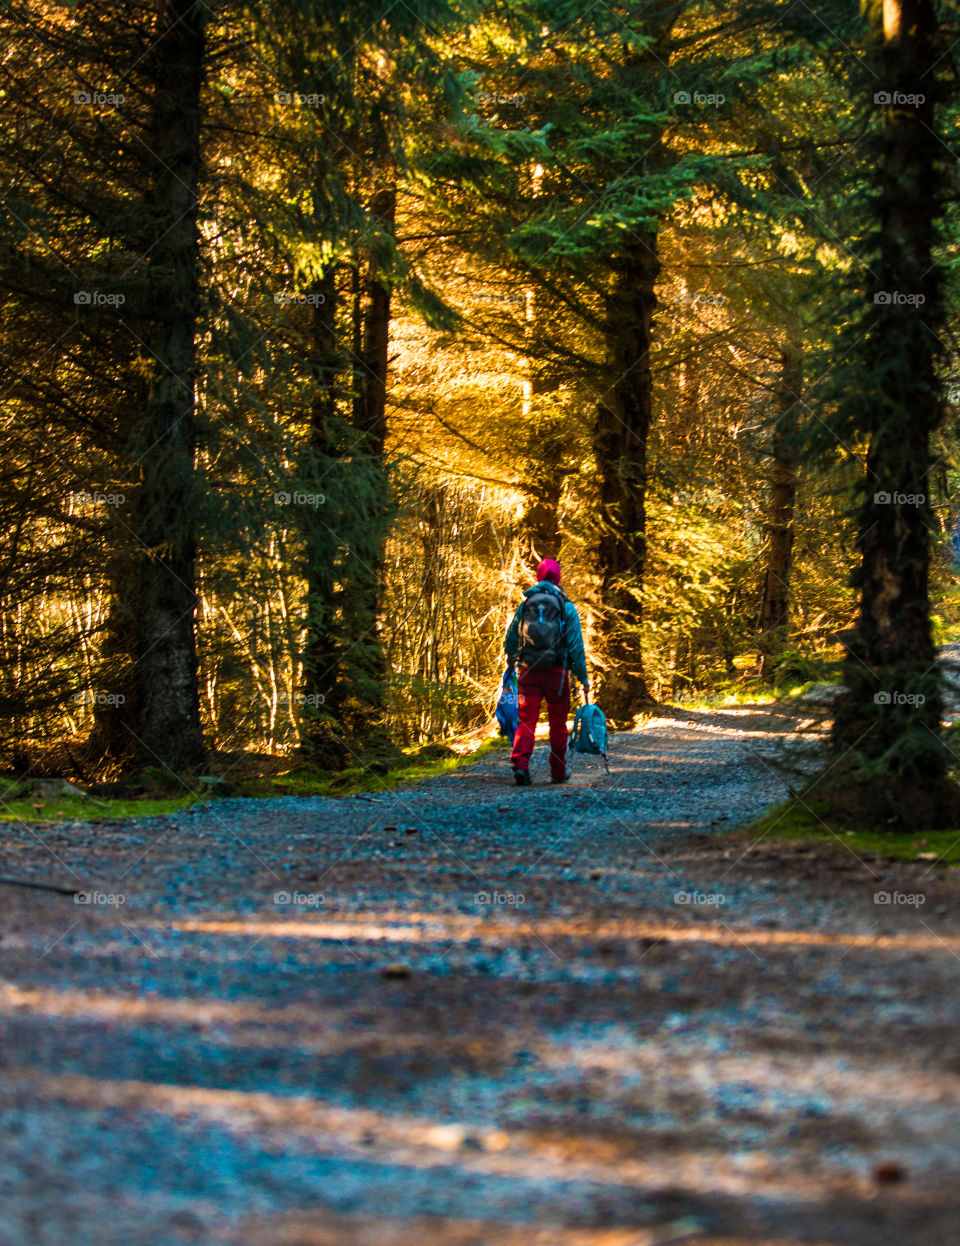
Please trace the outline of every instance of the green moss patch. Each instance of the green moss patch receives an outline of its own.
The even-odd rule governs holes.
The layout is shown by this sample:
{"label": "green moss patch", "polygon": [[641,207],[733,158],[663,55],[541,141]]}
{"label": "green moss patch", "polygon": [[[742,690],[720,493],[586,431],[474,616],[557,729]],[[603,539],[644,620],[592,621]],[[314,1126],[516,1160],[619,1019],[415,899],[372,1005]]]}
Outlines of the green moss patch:
{"label": "green moss patch", "polygon": [[403,764],[390,767],[361,765],[336,772],[326,771],[306,762],[274,776],[244,780],[237,785],[242,796],[263,797],[287,795],[340,797],[359,793],[389,790],[398,786],[443,774],[478,760],[501,747],[499,739],[484,741],[477,751],[466,756],[458,755],[444,745],[429,744],[406,755]]}
{"label": "green moss patch", "polygon": [[62,796],[47,799],[31,798],[4,800],[0,793],[0,821],[47,822],[81,821],[94,823],[112,819],[133,817],[142,818],[173,813],[210,798],[186,793],[182,797],[163,799],[133,797],[124,799]]}
{"label": "green moss patch", "polygon": [[[332,773],[307,762],[282,771],[232,779],[229,766],[225,778],[235,789],[235,794],[243,797],[312,796],[342,797],[357,793],[382,791],[442,774],[478,760],[505,746],[505,741],[489,739],[476,752],[463,756],[442,743],[432,743],[399,755],[401,760],[392,766],[382,761],[365,759],[361,765]],[[179,795],[168,794],[177,782],[170,776],[151,784],[143,795],[109,796],[40,795],[12,796],[23,785],[15,775],[0,775],[0,821],[49,822],[83,821],[95,823],[113,819],[142,818],[175,813],[186,808],[220,798],[219,794],[202,790],[185,790]],[[164,792],[150,790],[154,785]]]}
{"label": "green moss patch", "polygon": [[766,846],[778,841],[841,841],[859,855],[873,855],[896,861],[940,861],[951,866],[960,865],[960,829],[909,831],[900,829],[866,828],[848,828],[837,815],[837,808],[831,800],[813,800],[806,802],[792,800],[773,808],[747,827],[734,832],[737,837],[752,842],[762,838]]}

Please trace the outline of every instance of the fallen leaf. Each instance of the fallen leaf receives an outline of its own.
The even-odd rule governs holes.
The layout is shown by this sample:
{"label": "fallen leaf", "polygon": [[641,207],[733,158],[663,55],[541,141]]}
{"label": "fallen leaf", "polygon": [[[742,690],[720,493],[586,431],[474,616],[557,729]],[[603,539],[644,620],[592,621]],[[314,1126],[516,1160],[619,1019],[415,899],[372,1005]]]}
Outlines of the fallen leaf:
{"label": "fallen leaf", "polygon": [[409,978],[412,974],[412,970],[410,966],[404,963],[398,962],[394,962],[381,967],[379,971],[381,977],[393,980]]}
{"label": "fallen leaf", "polygon": [[878,1163],[873,1170],[873,1179],[878,1185],[891,1184],[906,1179],[907,1174],[903,1165],[896,1161],[888,1160]]}

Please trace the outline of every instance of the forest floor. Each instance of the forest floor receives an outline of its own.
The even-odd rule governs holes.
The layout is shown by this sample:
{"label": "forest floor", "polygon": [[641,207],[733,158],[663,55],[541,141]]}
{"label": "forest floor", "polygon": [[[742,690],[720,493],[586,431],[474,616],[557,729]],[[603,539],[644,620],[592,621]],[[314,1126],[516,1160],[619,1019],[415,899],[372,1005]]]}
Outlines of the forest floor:
{"label": "forest floor", "polygon": [[539,749],[532,789],[513,786],[505,752],[416,785],[346,798],[223,800],[159,819],[3,826],[0,871],[93,892],[86,904],[60,894],[3,887],[0,918],[0,1244],[153,1246],[192,1242],[253,1246],[664,1246],[668,1243],[855,1246],[943,1246],[960,1241],[960,875],[929,862],[882,863],[831,837],[811,845],[726,835],[784,797],[785,784],[770,756],[801,725],[799,704],[674,713],[612,739],[610,775],[593,758],[575,757],[570,785],[548,786]]}

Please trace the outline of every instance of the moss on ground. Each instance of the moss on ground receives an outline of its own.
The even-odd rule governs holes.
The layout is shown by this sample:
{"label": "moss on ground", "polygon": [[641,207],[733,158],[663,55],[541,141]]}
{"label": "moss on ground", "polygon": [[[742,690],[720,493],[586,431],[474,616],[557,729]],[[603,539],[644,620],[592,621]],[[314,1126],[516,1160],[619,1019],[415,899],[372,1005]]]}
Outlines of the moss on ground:
{"label": "moss on ground", "polygon": [[[291,795],[341,797],[363,792],[381,791],[445,773],[475,761],[505,746],[505,741],[490,738],[473,753],[462,755],[441,744],[428,744],[403,755],[403,763],[390,767],[383,763],[363,764],[338,772],[325,771],[309,763],[298,764],[283,772],[237,779],[233,786],[240,797],[262,798]],[[127,818],[142,818],[173,813],[200,803],[207,803],[222,796],[203,790],[186,790],[180,795],[158,795],[152,792],[139,796],[51,796],[29,795],[11,799],[5,795],[15,791],[22,783],[15,775],[0,775],[0,821],[46,822],[57,821],[99,822]]]}
{"label": "moss on ground", "polygon": [[748,826],[731,832],[739,838],[753,842],[761,838],[768,845],[777,841],[840,841],[857,853],[873,855],[896,861],[929,861],[934,857],[950,866],[960,865],[960,829],[909,831],[894,829],[850,829],[835,817],[835,808],[829,800],[814,800],[803,802],[792,800],[773,808]]}
{"label": "moss on ground", "polygon": [[255,797],[286,795],[305,796],[344,796],[358,793],[388,790],[404,784],[443,774],[475,761],[501,746],[499,740],[486,740],[475,753],[463,756],[436,745],[428,745],[408,755],[404,765],[381,768],[360,765],[337,772],[325,771],[309,763],[304,763],[280,774],[241,781],[238,785],[240,795]]}
{"label": "moss on ground", "polygon": [[163,799],[130,797],[126,798],[63,796],[48,797],[30,796],[13,800],[5,800],[0,790],[0,821],[44,822],[59,821],[79,821],[95,823],[120,818],[136,817],[142,818],[173,813],[211,798],[187,792],[183,796]]}

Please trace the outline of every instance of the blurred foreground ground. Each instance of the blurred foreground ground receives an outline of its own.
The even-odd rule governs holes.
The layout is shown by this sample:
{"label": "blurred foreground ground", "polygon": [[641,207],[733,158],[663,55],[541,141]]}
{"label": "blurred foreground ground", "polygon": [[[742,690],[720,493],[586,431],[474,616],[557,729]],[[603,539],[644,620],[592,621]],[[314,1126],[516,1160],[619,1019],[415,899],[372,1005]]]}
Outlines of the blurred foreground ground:
{"label": "blurred foreground ground", "polygon": [[548,787],[539,749],[533,789],[514,788],[504,756],[410,788],[347,799],[227,800],[169,818],[92,826],[4,826],[0,872],[54,881],[99,895],[85,905],[59,894],[0,888],[0,1242],[5,1246],[208,1243],[250,1246],[650,1246],[669,1243],[855,1246],[943,1246],[960,1241],[960,924],[956,875],[928,862],[885,867],[833,840],[817,849],[737,843],[719,833],[782,798],[785,787],[767,759],[778,737],[796,726],[785,711],[743,708],[664,719],[612,741],[610,776],[578,757],[570,786]]}

